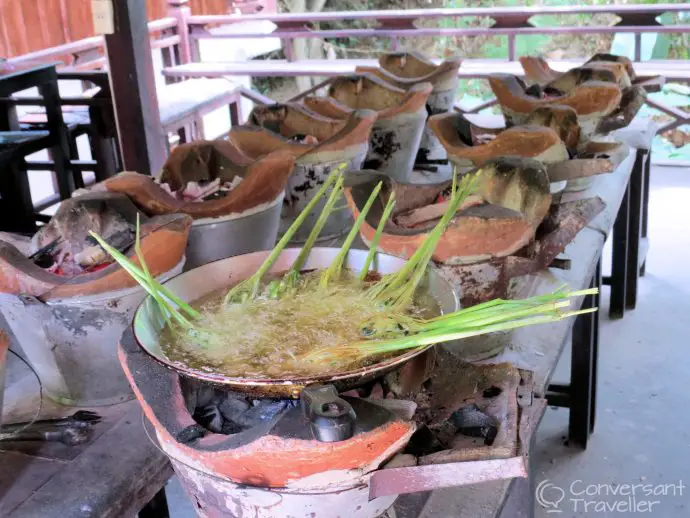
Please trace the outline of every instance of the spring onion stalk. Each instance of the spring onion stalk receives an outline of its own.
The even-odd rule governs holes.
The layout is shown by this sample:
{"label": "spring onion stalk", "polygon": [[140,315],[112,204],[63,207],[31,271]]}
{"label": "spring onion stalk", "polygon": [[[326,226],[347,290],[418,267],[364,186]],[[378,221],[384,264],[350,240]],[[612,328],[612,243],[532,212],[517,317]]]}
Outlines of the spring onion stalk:
{"label": "spring onion stalk", "polygon": [[377,251],[378,243],[386,223],[391,215],[395,205],[395,192],[392,191],[379,221],[374,237],[371,241],[367,257],[358,277],[361,282],[365,280]]}
{"label": "spring onion stalk", "polygon": [[373,190],[364,206],[361,210],[352,228],[346,238],[338,254],[321,276],[318,284],[322,287],[327,287],[329,280],[336,279],[340,277],[341,272],[344,261],[352,244],[358,233],[366,217],[377,197],[382,187],[382,182],[379,182]]}
{"label": "spring onion stalk", "polygon": [[289,242],[319,201],[326,191],[337,179],[341,175],[347,164],[343,163],[331,172],[322,186],[295,220],[271,252],[267,258],[255,274],[231,288],[225,296],[224,303],[243,302],[250,298],[254,298],[258,295],[261,281],[263,277],[273,265]]}

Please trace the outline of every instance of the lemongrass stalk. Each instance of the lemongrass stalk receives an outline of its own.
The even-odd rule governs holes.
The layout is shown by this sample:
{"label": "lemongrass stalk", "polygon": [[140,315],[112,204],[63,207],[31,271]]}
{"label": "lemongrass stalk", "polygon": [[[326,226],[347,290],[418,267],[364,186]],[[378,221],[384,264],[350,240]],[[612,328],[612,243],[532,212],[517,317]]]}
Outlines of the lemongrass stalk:
{"label": "lemongrass stalk", "polygon": [[313,228],[303,246],[297,258],[294,262],[288,274],[292,273],[299,274],[306,260],[318,237],[334,209],[335,204],[341,196],[344,182],[344,176],[340,175],[337,179],[335,184]]}
{"label": "lemongrass stalk", "polygon": [[364,281],[369,271],[371,265],[376,254],[379,241],[386,223],[391,215],[395,205],[395,192],[392,191],[380,219],[374,236],[370,244],[369,251],[364,264],[359,275],[359,280]]}
{"label": "lemongrass stalk", "polygon": [[[389,293],[393,290],[407,283],[409,275],[417,268],[426,255],[428,255],[428,250],[433,246],[434,249],[444,230],[450,218],[449,215],[454,215],[457,208],[466,197],[461,195],[452,199],[448,209],[439,222],[429,235],[408,260],[401,270],[394,274],[386,284],[382,283],[382,299],[385,292]],[[469,183],[471,177],[467,177],[463,180],[463,184]],[[426,262],[423,266],[426,267]]]}
{"label": "lemongrass stalk", "polygon": [[364,206],[361,210],[353,226],[340,249],[338,254],[321,276],[318,284],[322,287],[326,287],[330,279],[339,277],[342,269],[345,258],[365,219],[382,187],[382,182],[379,182],[373,190]]}
{"label": "lemongrass stalk", "polygon": [[242,302],[248,298],[254,298],[258,293],[260,282],[263,277],[273,265],[289,242],[326,191],[335,181],[345,167],[345,162],[331,172],[322,186],[298,216],[282,237],[261,266],[255,274],[235,286],[229,290],[224,299],[225,304],[237,299]]}
{"label": "lemongrass stalk", "polygon": [[592,312],[595,308],[588,309],[558,314],[540,315],[508,322],[490,325],[478,329],[440,333],[434,332],[417,334],[396,339],[375,341],[371,340],[354,343],[339,347],[318,350],[305,356],[304,360],[311,361],[328,358],[345,358],[350,357],[359,359],[370,356],[426,346],[496,332],[505,331],[538,324],[556,322],[569,317]]}
{"label": "lemongrass stalk", "polygon": [[[164,295],[182,310],[186,312],[191,318],[198,318],[201,314],[186,302],[177,296],[160,283],[152,276],[148,276],[126,256],[111,246],[100,236],[93,232],[88,232],[108,254],[136,280],[141,284],[142,280],[152,284],[156,289]],[[144,265],[143,257],[138,257],[141,263]]]}
{"label": "lemongrass stalk", "polygon": [[170,313],[169,315],[185,327],[192,327],[191,323],[179,313],[179,311],[166,301],[161,295],[160,284],[153,278],[147,275],[140,269],[126,256],[110,245],[98,235],[91,231],[90,234],[109,255],[126,271],[134,278],[145,291],[154,298],[159,307]]}
{"label": "lemongrass stalk", "polygon": [[409,304],[419,283],[425,274],[427,265],[433,255],[437,244],[448,225],[453,219],[458,208],[465,200],[471,191],[475,181],[475,175],[463,177],[458,189],[449,206],[439,222],[408,262],[410,268],[404,268],[398,273],[393,281],[382,293],[381,298],[390,299],[389,304],[398,307],[403,307]]}

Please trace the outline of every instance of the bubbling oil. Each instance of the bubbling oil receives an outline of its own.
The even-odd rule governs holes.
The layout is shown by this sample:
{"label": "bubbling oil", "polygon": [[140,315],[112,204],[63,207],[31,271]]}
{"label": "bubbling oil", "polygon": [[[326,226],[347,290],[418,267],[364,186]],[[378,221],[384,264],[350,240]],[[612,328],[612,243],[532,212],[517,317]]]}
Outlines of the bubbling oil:
{"label": "bubbling oil", "polygon": [[[369,322],[386,317],[400,317],[401,311],[393,312],[390,308],[366,295],[367,284],[360,281],[349,272],[339,280],[329,282],[328,287],[319,287],[319,271],[301,275],[296,288],[277,299],[262,296],[241,304],[222,304],[228,289],[217,290],[191,304],[202,313],[194,327],[202,333],[191,333],[174,325],[167,325],[161,337],[163,351],[170,361],[196,370],[234,377],[261,379],[284,379],[335,374],[381,361],[381,356],[354,361],[350,358],[315,361],[304,358],[312,351],[359,342],[366,339],[363,329]],[[427,291],[419,290],[411,304],[402,313],[407,316],[426,318],[440,314],[438,302]]]}

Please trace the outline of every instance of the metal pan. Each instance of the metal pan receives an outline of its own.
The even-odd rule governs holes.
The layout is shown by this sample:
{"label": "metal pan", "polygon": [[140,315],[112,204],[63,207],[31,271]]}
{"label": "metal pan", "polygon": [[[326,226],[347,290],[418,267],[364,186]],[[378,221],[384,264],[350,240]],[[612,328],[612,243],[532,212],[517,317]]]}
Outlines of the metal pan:
{"label": "metal pan", "polygon": [[[324,384],[332,384],[340,391],[357,387],[399,367],[428,348],[412,350],[370,366],[331,375],[277,379],[268,379],[232,377],[202,371],[170,361],[163,352],[158,338],[163,326],[154,302],[149,296],[137,309],[133,323],[134,335],[139,346],[158,362],[186,377],[220,386],[224,388],[258,397],[298,399],[305,386]],[[270,252],[263,251],[226,259],[211,263],[182,274],[166,282],[165,286],[186,301],[193,301],[224,286],[232,285],[252,276]],[[458,298],[451,284],[437,271],[429,268],[424,286],[437,300],[443,313],[456,311],[459,306]],[[313,248],[304,269],[322,269],[327,267],[340,251],[336,248]],[[386,254],[377,254],[375,265],[381,274],[396,272],[405,264],[405,260]],[[299,253],[300,249],[288,249],[283,251],[271,270],[275,273],[287,271]],[[367,254],[366,250],[351,250],[347,258],[346,267],[358,272],[364,263]]]}

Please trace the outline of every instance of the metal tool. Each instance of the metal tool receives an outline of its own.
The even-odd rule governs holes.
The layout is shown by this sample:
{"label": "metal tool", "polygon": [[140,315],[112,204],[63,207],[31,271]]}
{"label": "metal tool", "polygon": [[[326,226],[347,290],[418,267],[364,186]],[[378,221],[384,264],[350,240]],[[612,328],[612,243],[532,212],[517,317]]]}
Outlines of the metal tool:
{"label": "metal tool", "polygon": [[41,420],[32,423],[28,422],[12,423],[3,426],[2,431],[5,433],[11,433],[23,428],[28,427],[28,431],[37,431],[41,428],[53,427],[62,428],[67,427],[89,429],[92,425],[101,421],[102,417],[95,412],[83,410],[79,410],[69,416],[61,418]]}
{"label": "metal tool", "polygon": [[56,442],[60,442],[69,446],[74,446],[84,444],[90,440],[92,429],[89,424],[87,427],[82,427],[68,426],[52,431],[48,431],[28,430],[16,433],[4,433],[0,434],[0,442],[31,441]]}

